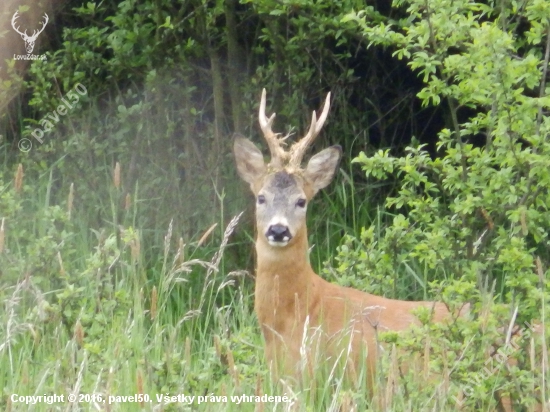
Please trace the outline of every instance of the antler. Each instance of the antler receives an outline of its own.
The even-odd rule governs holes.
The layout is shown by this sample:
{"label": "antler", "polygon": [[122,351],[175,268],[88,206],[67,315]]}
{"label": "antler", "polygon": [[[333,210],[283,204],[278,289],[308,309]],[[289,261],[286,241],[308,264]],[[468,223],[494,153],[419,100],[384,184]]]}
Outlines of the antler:
{"label": "antler", "polygon": [[274,112],[268,119],[265,113],[266,103],[266,89],[264,88],[262,92],[258,119],[261,129],[268,144],[271,154],[271,160],[270,164],[275,167],[278,168],[282,167],[285,161],[288,157],[288,153],[284,150],[282,146],[286,137],[280,138],[278,133],[274,133],[271,128],[271,127],[276,115]]}
{"label": "antler", "polygon": [[33,30],[33,37],[38,36],[45,28],[45,27],[49,21],[49,18],[47,14],[45,12],[44,15],[45,20],[42,25],[42,28],[35,34]]}
{"label": "antler", "polygon": [[306,151],[318,135],[322,128],[327,118],[330,107],[330,99],[331,93],[329,92],[326,97],[322,113],[317,121],[316,111],[313,111],[311,123],[310,127],[306,135],[292,146],[290,152],[290,164],[296,167],[300,167],[304,155]]}
{"label": "antler", "polygon": [[20,30],[19,32],[19,26],[17,27],[15,26],[17,18],[19,17],[18,12],[19,11],[16,11],[13,16],[11,22],[12,26],[16,32],[22,36],[27,36],[26,31],[23,34]]}
{"label": "antler", "polygon": [[318,119],[315,111],[313,111],[311,123],[310,127],[306,135],[299,141],[293,144],[288,152],[284,150],[283,146],[288,136],[279,138],[279,134],[272,131],[271,127],[276,115],[274,112],[268,119],[265,113],[266,101],[266,91],[264,87],[262,94],[259,112],[259,121],[261,129],[268,144],[271,154],[271,165],[277,168],[281,168],[286,163],[294,167],[299,168],[306,151],[320,132],[327,118],[330,107],[330,92],[327,94],[322,113]]}
{"label": "antler", "polygon": [[44,13],[44,21],[42,24],[42,28],[39,30],[33,30],[33,34],[31,36],[27,35],[27,31],[26,29],[24,33],[19,30],[19,26],[15,26],[17,18],[19,17],[18,12],[19,11],[16,11],[13,16],[11,22],[12,26],[17,33],[26,38],[30,40],[36,40],[37,36],[44,30],[49,20],[48,14]]}

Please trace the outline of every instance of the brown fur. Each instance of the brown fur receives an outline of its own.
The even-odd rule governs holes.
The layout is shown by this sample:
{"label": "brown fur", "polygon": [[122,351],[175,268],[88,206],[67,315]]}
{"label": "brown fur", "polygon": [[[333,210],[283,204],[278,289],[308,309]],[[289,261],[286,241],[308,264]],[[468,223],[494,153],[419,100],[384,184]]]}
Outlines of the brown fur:
{"label": "brown fur", "polygon": [[421,306],[433,309],[433,321],[443,321],[448,315],[448,310],[442,303],[430,302],[413,302],[388,299],[329,283],[314,273],[307,259],[308,244],[305,225],[294,238],[294,243],[284,248],[275,248],[268,244],[260,232],[256,240],[257,263],[255,309],[265,338],[267,359],[276,365],[282,362],[286,373],[295,373],[300,361],[300,348],[304,339],[304,326],[309,315],[309,328],[313,330],[319,325],[324,345],[333,350],[332,357],[336,358],[341,347],[331,347],[330,342],[337,342],[342,332],[353,334],[350,356],[356,359],[361,352],[362,345],[367,344],[367,365],[371,374],[375,372],[378,348],[376,331],[398,331],[403,330],[418,322],[412,311]]}
{"label": "brown fur", "polygon": [[[357,362],[363,350],[367,348],[367,365],[371,375],[375,372],[378,350],[377,331],[401,331],[419,322],[412,312],[417,308],[424,307],[431,309],[434,322],[440,322],[450,316],[445,304],[434,302],[416,302],[393,300],[329,283],[314,273],[309,263],[305,211],[294,206],[295,199],[303,197],[309,202],[316,192],[330,183],[339,160],[340,150],[332,148],[326,149],[311,159],[305,170],[278,169],[269,171],[258,149],[247,140],[242,138],[235,141],[235,152],[239,173],[249,183],[254,194],[265,198],[261,205],[257,205],[256,219],[257,229],[256,247],[257,259],[255,310],[258,317],[266,344],[266,357],[277,370],[282,365],[285,374],[296,374],[304,365],[304,356],[311,360],[316,357],[315,348],[322,348],[324,359],[328,354],[334,361],[344,349],[353,362]],[[270,244],[266,232],[274,216],[280,216],[288,226],[293,238],[284,246]],[[290,179],[280,172],[290,175]]]}
{"label": "brown fur", "polygon": [[[312,370],[313,363],[320,359],[333,363],[343,354],[345,358],[351,360],[350,369],[359,370],[362,357],[365,351],[370,387],[375,373],[379,349],[377,335],[379,331],[403,331],[420,322],[412,312],[421,307],[429,308],[433,322],[444,322],[452,318],[445,304],[438,302],[392,300],[327,282],[313,271],[309,262],[305,206],[316,193],[332,181],[342,150],[336,146],[323,150],[310,159],[305,170],[300,167],[301,157],[305,149],[304,141],[312,141],[319,132],[326,118],[330,104],[330,94],[326,98],[325,107],[317,123],[315,113],[305,139],[293,145],[287,153],[283,148],[283,140],[270,129],[275,115],[265,116],[266,94],[263,90],[259,116],[260,124],[273,156],[269,165],[265,164],[262,153],[249,141],[241,137],[236,138],[234,148],[238,172],[249,185],[257,198],[256,213],[257,238],[256,243],[257,265],[255,295],[255,309],[265,341],[266,357],[276,374],[298,375],[304,370]],[[502,410],[512,411],[509,399],[501,399]],[[284,234],[277,235],[272,229],[286,228]],[[468,311],[466,306],[460,315]]]}

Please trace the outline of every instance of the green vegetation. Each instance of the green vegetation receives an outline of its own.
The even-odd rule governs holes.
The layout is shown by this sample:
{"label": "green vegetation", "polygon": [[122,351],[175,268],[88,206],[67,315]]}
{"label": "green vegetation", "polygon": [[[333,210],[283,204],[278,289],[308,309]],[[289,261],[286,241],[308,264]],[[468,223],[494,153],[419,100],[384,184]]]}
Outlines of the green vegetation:
{"label": "green vegetation", "polygon": [[[203,1],[127,0],[116,4],[94,3],[62,6],[41,36],[50,36],[35,52],[47,54],[47,61],[34,61],[23,74],[13,62],[1,62],[0,175],[0,408],[14,412],[31,408],[11,400],[11,395],[98,394],[108,401],[108,396],[150,395],[151,402],[103,404],[99,399],[81,398],[80,410],[381,410],[410,411],[495,410],[500,397],[510,394],[518,411],[530,411],[550,394],[548,343],[550,267],[550,91],[548,69],[550,54],[550,3],[546,0],[477,3],[465,0],[401,0],[370,7],[361,2]],[[262,86],[269,90],[268,113],[277,108],[275,130],[286,133],[292,124],[299,135],[329,89],[333,93],[332,113],[316,148],[340,143],[346,155],[336,182],[318,196],[308,213],[312,264],[328,280],[392,298],[443,300],[456,312],[468,301],[471,315],[448,326],[430,325],[427,312],[418,314],[425,324],[405,335],[380,334],[388,349],[372,396],[367,394],[363,370],[355,378],[321,367],[315,382],[271,381],[264,358],[260,330],[253,313],[252,203],[246,187],[237,179],[230,150],[233,130],[258,139],[256,113]],[[288,402],[238,404],[229,397],[245,395],[287,396]],[[155,396],[165,395],[206,396],[201,404],[170,403]],[[38,403],[32,410],[67,409],[67,401],[54,406]],[[79,83],[86,88],[76,101],[69,99]],[[0,41],[21,42],[18,34],[9,32]],[[64,98],[73,103],[64,115],[58,112]],[[32,148],[17,149],[28,138]],[[530,331],[534,324],[543,326],[536,335]]]}

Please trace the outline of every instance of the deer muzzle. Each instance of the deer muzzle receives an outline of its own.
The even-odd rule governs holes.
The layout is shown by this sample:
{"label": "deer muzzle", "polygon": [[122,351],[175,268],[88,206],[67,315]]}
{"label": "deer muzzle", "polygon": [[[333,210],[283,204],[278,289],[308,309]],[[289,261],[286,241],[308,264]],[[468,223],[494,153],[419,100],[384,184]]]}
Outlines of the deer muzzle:
{"label": "deer muzzle", "polygon": [[269,226],[268,230],[266,231],[265,235],[268,240],[269,244],[273,246],[285,246],[291,240],[292,236],[288,227],[288,226],[280,224],[274,224]]}

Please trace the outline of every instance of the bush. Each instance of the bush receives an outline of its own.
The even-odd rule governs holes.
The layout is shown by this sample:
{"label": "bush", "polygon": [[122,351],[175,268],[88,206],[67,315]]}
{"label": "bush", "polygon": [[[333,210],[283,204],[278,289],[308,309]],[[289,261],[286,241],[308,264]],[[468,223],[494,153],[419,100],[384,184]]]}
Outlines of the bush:
{"label": "bush", "polygon": [[[418,95],[424,105],[449,105],[448,126],[440,131],[435,153],[430,153],[425,145],[411,143],[403,157],[393,157],[388,150],[380,150],[369,156],[363,152],[354,160],[370,178],[393,180],[396,186],[395,193],[386,199],[386,226],[382,229],[375,224],[363,229],[360,238],[349,237],[339,251],[337,274],[363,280],[366,289],[379,293],[392,294],[397,284],[412,291],[419,286],[424,293],[412,292],[413,297],[424,298],[428,287],[454,310],[467,301],[473,303],[474,324],[462,325],[452,334],[447,331],[441,345],[448,350],[457,340],[468,343],[456,349],[453,368],[460,388],[468,396],[460,402],[476,408],[487,406],[487,394],[499,391],[513,394],[519,404],[532,406],[546,374],[548,379],[548,366],[537,368],[529,360],[531,331],[526,322],[545,321],[545,309],[550,301],[550,245],[549,241],[550,175],[550,119],[548,112],[550,101],[546,84],[550,38],[550,4],[541,1],[531,3],[516,14],[505,7],[499,10],[466,1],[398,1],[412,16],[406,21],[387,21],[387,25],[370,25],[367,11],[349,14],[344,21],[355,22],[369,42],[393,48],[395,57],[408,59],[409,66],[421,76],[425,85]],[[508,352],[496,370],[487,373],[483,367],[490,358],[487,348],[504,335],[509,322],[516,323],[523,332],[516,347]],[[409,346],[421,343],[419,351],[427,344],[421,333]],[[466,384],[469,380],[485,382],[473,391]],[[510,342],[505,342],[499,350],[510,350]],[[444,349],[437,358],[448,358]],[[371,286],[370,279],[378,280],[378,286]],[[544,340],[541,348],[548,350]]]}

